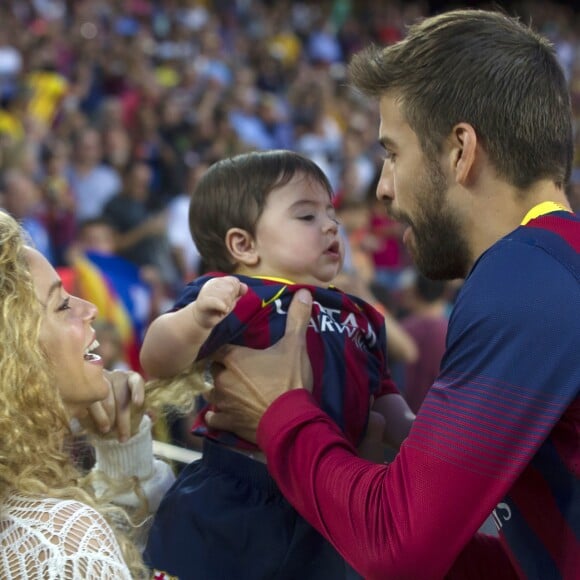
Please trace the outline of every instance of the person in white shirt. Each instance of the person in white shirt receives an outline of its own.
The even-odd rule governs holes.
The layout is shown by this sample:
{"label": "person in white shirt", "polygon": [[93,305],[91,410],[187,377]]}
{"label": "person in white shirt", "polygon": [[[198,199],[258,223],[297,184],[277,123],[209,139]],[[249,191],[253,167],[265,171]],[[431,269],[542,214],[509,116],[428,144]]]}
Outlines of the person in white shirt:
{"label": "person in white shirt", "polygon": [[[0,577],[61,580],[118,580],[148,577],[138,547],[131,535],[135,528],[128,516],[145,500],[149,511],[155,510],[163,494],[175,478],[169,466],[153,458],[150,419],[143,415],[144,385],[139,374],[118,371],[106,374],[99,357],[91,352],[98,346],[92,324],[97,311],[93,305],[66,292],[55,270],[39,252],[26,246],[19,224],[6,213],[0,211],[0,430]],[[93,433],[97,461],[92,473],[86,478],[76,467],[66,442],[71,440],[71,422],[77,422]],[[133,488],[122,487],[126,481],[132,481]]]}

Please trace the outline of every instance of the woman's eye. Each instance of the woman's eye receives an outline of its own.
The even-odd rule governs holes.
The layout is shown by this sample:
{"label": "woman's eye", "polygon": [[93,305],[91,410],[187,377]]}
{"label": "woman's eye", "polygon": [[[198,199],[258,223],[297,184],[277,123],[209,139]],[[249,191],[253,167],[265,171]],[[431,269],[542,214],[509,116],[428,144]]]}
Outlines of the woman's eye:
{"label": "woman's eye", "polygon": [[57,311],[64,311],[70,309],[70,297],[68,297],[63,300],[63,301],[59,306],[57,309]]}

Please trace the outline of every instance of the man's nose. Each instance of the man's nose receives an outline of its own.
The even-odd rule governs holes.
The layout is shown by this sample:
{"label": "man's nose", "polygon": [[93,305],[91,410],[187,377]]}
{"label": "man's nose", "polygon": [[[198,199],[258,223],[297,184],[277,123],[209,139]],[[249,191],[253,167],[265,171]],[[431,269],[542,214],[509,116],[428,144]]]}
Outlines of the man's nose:
{"label": "man's nose", "polygon": [[394,183],[392,171],[385,162],[377,185],[376,194],[377,199],[384,201],[394,201]]}

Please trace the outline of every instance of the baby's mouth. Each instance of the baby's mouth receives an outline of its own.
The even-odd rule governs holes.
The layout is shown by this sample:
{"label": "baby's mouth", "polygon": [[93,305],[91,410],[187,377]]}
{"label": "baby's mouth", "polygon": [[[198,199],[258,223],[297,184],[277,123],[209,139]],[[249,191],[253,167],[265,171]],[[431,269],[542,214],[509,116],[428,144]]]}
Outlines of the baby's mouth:
{"label": "baby's mouth", "polygon": [[338,254],[339,252],[339,243],[336,241],[335,241],[327,248],[326,252],[334,254]]}

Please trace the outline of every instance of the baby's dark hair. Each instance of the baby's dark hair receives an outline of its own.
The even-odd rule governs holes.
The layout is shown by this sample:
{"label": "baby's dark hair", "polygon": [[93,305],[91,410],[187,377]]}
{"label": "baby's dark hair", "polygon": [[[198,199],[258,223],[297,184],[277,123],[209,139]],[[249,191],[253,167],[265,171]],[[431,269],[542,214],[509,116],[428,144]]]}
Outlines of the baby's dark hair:
{"label": "baby's dark hair", "polygon": [[190,231],[197,248],[208,271],[232,272],[236,265],[226,247],[225,238],[227,231],[232,228],[240,228],[254,235],[256,223],[264,208],[268,195],[273,191],[288,184],[297,174],[322,185],[332,197],[332,188],[323,171],[311,160],[295,152],[284,150],[274,150],[247,153],[221,160],[212,165],[199,181],[191,195],[189,218]]}

